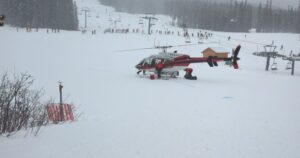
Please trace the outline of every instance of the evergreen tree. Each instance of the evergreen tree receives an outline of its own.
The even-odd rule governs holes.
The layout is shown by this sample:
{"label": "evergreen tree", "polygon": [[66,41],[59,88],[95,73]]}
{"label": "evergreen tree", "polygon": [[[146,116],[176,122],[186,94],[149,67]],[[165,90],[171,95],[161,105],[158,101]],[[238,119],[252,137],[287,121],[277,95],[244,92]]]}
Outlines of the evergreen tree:
{"label": "evergreen tree", "polygon": [[262,5],[263,4],[259,3],[258,11],[256,24],[256,28],[258,32],[261,32],[262,31],[263,23],[263,16]]}
{"label": "evergreen tree", "polygon": [[258,32],[296,32],[300,33],[300,29],[299,25],[300,21],[300,5],[297,10],[296,8],[286,10],[280,9],[273,9],[272,5],[273,1],[271,0],[267,0],[266,4],[260,3],[256,6],[249,4],[247,0],[230,0],[229,3],[218,3],[214,1],[204,0],[166,0],[161,3],[156,1],[155,3],[148,0],[100,0],[102,4],[115,7],[119,11],[123,11],[133,13],[154,13],[170,15],[173,19],[177,19],[178,25],[186,24],[190,27],[196,28],[209,29],[222,31],[246,32],[251,28],[256,28]]}
{"label": "evergreen tree", "polygon": [[51,28],[71,30],[76,30],[78,26],[77,12],[74,4],[72,0],[1,0],[0,3],[1,10],[3,10],[3,13],[7,15],[7,19],[6,23],[10,24],[14,26],[23,27]]}

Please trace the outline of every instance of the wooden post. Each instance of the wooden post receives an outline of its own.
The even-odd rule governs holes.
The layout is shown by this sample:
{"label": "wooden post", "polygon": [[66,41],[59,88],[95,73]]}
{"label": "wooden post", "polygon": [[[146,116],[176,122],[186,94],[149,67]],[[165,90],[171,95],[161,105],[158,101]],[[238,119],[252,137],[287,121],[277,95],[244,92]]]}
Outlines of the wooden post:
{"label": "wooden post", "polygon": [[63,85],[62,87],[62,82],[59,82],[59,86],[60,100],[60,107],[59,105],[60,109],[59,107],[60,111],[60,121],[64,121],[64,115],[63,108],[62,93]]}

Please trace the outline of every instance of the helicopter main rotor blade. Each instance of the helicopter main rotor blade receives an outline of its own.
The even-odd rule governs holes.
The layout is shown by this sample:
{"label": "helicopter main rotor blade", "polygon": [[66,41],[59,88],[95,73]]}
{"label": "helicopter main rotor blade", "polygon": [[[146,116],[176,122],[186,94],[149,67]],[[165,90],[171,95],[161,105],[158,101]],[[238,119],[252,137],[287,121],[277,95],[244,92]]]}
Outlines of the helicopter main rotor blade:
{"label": "helicopter main rotor blade", "polygon": [[146,48],[131,49],[123,50],[119,50],[113,52],[125,52],[136,51],[143,50],[158,49],[166,49],[176,47],[182,47],[187,46],[198,45],[200,44],[186,44],[182,45],[177,45],[171,46],[173,45],[162,46],[158,46]]}
{"label": "helicopter main rotor blade", "polygon": [[171,47],[182,47],[187,46],[198,45],[200,44],[186,44],[182,45],[176,45]]}
{"label": "helicopter main rotor blade", "polygon": [[134,51],[145,50],[154,49],[158,49],[154,47],[150,47],[152,48],[145,48],[133,49],[121,50],[113,51],[116,52],[127,52]]}
{"label": "helicopter main rotor blade", "polygon": [[188,46],[199,45],[208,44],[215,43],[219,43],[217,42],[208,42],[204,43],[205,42],[201,43],[190,44],[176,45],[171,47],[183,47]]}

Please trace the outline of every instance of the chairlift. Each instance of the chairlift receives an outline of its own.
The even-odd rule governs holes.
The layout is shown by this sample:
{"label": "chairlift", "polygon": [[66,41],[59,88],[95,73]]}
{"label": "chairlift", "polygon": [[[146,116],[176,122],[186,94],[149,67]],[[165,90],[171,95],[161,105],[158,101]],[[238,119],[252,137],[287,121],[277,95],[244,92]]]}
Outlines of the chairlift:
{"label": "chairlift", "polygon": [[289,61],[286,66],[286,70],[288,70],[292,69],[292,63],[293,62]]}
{"label": "chairlift", "polygon": [[278,70],[277,65],[276,61],[275,63],[275,57],[271,66],[271,70]]}

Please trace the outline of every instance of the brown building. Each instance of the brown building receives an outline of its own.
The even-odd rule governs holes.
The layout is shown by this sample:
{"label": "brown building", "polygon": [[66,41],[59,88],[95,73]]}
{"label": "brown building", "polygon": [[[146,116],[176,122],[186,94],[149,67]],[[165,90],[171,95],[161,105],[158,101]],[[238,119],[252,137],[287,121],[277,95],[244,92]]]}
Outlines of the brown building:
{"label": "brown building", "polygon": [[225,49],[221,47],[210,47],[208,48],[203,51],[202,52],[204,58],[208,58],[210,56],[221,58],[228,58],[229,51],[228,51]]}

